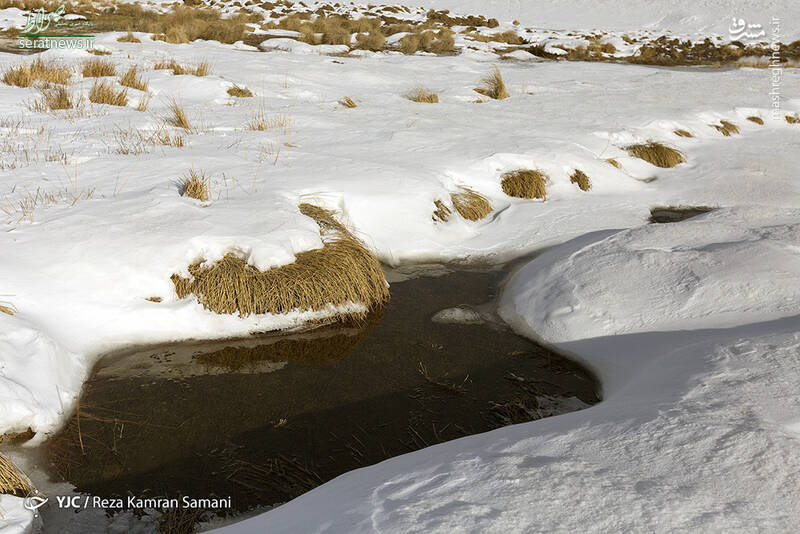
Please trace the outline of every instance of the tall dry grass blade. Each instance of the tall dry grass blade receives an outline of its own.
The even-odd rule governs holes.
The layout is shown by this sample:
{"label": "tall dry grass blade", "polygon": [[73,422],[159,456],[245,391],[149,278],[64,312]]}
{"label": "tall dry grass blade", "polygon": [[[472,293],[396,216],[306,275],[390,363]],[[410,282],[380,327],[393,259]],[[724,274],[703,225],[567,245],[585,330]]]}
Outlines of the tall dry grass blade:
{"label": "tall dry grass blade", "polygon": [[174,99],[169,102],[168,107],[170,114],[165,121],[175,126],[182,128],[187,131],[191,131],[192,127],[184,108]]}

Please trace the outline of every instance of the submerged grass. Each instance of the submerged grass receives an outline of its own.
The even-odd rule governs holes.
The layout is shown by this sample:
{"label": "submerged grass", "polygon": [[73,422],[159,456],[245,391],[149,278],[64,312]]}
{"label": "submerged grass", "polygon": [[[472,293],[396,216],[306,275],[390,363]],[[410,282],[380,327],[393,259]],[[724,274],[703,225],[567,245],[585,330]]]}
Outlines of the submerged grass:
{"label": "submerged grass", "polygon": [[336,220],[331,212],[313,205],[304,203],[299,206],[300,212],[318,222],[324,245],[322,248],[298,253],[293,263],[263,271],[258,270],[236,255],[229,254],[215,264],[196,262],[188,267],[190,279],[174,274],[172,278],[179,299],[194,294],[205,308],[220,314],[237,313],[241,316],[266,313],[281,314],[296,310],[321,310],[333,305],[341,306],[353,303],[363,305],[366,311],[349,313],[349,318],[364,318],[368,312],[381,308],[390,297],[383,273],[377,258],[340,223]]}
{"label": "submerged grass", "polygon": [[655,166],[662,168],[671,168],[686,161],[683,153],[673,148],[657,142],[650,141],[646,143],[636,144],[625,147],[625,150],[632,156],[648,162]]}
{"label": "submerged grass", "polygon": [[458,192],[451,193],[451,200],[456,211],[465,219],[472,221],[476,221],[485,218],[492,210],[491,204],[487,198],[473,190],[462,186]]}
{"label": "submerged grass", "polygon": [[546,185],[550,178],[540,170],[520,169],[504,173],[501,178],[501,183],[502,189],[507,195],[518,198],[537,199],[546,200]]}

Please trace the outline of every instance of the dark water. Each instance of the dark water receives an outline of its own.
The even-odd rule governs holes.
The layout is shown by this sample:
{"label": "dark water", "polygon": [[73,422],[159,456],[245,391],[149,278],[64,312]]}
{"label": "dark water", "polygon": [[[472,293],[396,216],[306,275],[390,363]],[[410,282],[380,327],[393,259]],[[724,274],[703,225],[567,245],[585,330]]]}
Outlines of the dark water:
{"label": "dark water", "polygon": [[[306,333],[209,344],[166,346],[108,356],[98,363],[80,398],[79,408],[64,430],[44,445],[51,474],[75,485],[79,492],[101,496],[230,497],[231,509],[210,512],[234,513],[285,502],[342,473],[433,444],[511,424],[574,410],[597,401],[597,383],[583,368],[511,332],[494,317],[492,303],[505,270],[455,272],[391,283],[392,301],[366,328],[324,328]],[[462,304],[488,320],[480,324],[451,324],[431,321],[438,311]]]}

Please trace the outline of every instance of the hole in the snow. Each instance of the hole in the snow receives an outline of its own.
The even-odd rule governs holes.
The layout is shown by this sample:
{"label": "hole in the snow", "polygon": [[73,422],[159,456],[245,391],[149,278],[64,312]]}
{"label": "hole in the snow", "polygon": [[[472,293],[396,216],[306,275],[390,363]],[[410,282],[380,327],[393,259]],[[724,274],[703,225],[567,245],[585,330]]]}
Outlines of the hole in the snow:
{"label": "hole in the snow", "polygon": [[649,222],[654,223],[670,223],[683,221],[688,219],[714,210],[715,208],[707,206],[658,206],[651,208]]}
{"label": "hole in the snow", "polygon": [[[493,300],[507,269],[483,271],[456,271],[392,282],[392,299],[381,316],[365,328],[320,329],[291,335],[255,337],[244,341],[180,344],[110,355],[98,363],[84,389],[76,415],[44,447],[53,473],[76,486],[79,492],[106,497],[141,496],[231,498],[232,513],[283,503],[345,472],[430,445],[512,424],[584,408],[598,400],[596,379],[578,365],[510,331],[494,314]],[[466,313],[480,321],[461,321],[453,309]]]}

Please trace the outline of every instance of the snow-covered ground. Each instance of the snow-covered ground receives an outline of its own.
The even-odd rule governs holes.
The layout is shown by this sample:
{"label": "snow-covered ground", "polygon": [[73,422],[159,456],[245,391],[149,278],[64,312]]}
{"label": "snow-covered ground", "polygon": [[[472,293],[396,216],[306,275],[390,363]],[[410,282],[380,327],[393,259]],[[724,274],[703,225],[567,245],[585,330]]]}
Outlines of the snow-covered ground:
{"label": "snow-covered ground", "polygon": [[[27,109],[38,92],[0,84],[0,251],[0,303],[12,302],[16,315],[0,314],[0,434],[33,428],[39,443],[71,413],[82,382],[99,354],[129,344],[244,335],[251,331],[295,326],[313,315],[239,317],[214,315],[192,300],[177,300],[169,277],[200,257],[212,261],[233,250],[261,269],[288,263],[297,252],[321,246],[317,225],[297,211],[297,203],[310,200],[335,210],[384,262],[503,260],[543,247],[562,243],[524,268],[506,288],[501,312],[516,329],[554,344],[594,368],[603,382],[604,401],[591,409],[447,443],[345,475],[286,505],[233,527],[230,531],[393,531],[712,530],[790,530],[800,522],[796,478],[798,351],[800,156],[800,127],[781,118],[800,111],[800,71],[783,70],[780,120],[770,118],[771,73],[764,69],[666,69],[602,63],[502,61],[485,47],[443,57],[364,52],[360,57],[330,57],[300,46],[269,52],[211,41],[172,46],[140,34],[141,44],[116,42],[117,33],[97,37],[120,73],[138,63],[151,90],[148,112],[135,111],[144,93],[131,89],[127,108],[87,104],[81,117],[70,111],[47,114]],[[501,12],[515,2],[430,2],[426,5],[557,29],[649,29],[725,34],[731,16],[799,18],[800,8],[788,2],[633,2],[591,20],[592,10],[555,0],[519,3],[522,14]],[[448,201],[460,185],[489,197],[495,211],[484,221],[433,222],[434,200]],[[500,189],[500,174],[518,168],[542,168],[551,178],[547,202],[511,199]],[[652,138],[685,151],[688,163],[662,170],[628,156],[621,147]],[[196,130],[165,129],[185,138],[184,148],[155,146],[136,141],[163,128],[169,100],[181,102]],[[719,206],[700,220],[642,227],[652,205]],[[192,167],[211,176],[213,199],[202,203],[179,195],[177,181]],[[473,88],[498,63],[512,97],[478,104]],[[74,67],[74,95],[87,95],[93,80],[80,77],[79,62],[92,56],[80,51],[47,51],[42,56]],[[213,74],[200,77],[147,69],[164,57],[188,64],[209,61]],[[18,498],[2,497],[0,532],[16,532],[27,516]],[[440,104],[414,103],[403,96],[420,83],[439,94]],[[584,193],[568,180],[575,167],[588,173],[594,188]],[[709,125],[724,118],[738,124],[742,134],[725,137]],[[276,126],[266,131],[250,131],[245,125],[259,112]],[[235,83],[253,90],[254,98],[235,99],[225,92]],[[0,71],[29,58],[0,53]],[[347,95],[359,105],[350,110],[337,103]],[[694,138],[677,137],[674,129],[688,130]],[[745,119],[763,117],[763,127]]]}

